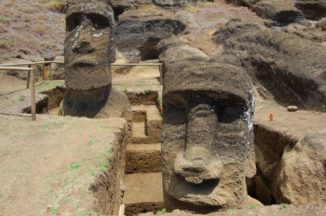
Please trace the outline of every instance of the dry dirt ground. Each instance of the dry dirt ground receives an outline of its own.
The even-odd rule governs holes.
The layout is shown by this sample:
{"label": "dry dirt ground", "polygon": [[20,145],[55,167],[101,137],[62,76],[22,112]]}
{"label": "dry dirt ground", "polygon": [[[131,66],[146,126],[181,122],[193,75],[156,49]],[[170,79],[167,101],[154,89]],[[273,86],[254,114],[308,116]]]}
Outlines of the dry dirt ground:
{"label": "dry dirt ground", "polygon": [[0,215],[7,216],[22,215],[26,216],[49,215],[85,216],[91,214],[94,200],[92,193],[87,189],[94,183],[95,177],[109,169],[108,159],[112,156],[112,149],[117,145],[125,126],[125,121],[121,119],[92,120],[84,118],[54,117],[42,115],[37,115],[37,122],[32,122],[29,117],[16,117],[0,115]]}
{"label": "dry dirt ground", "polygon": [[[249,206],[248,208],[239,210],[235,209],[230,209],[224,212],[214,213],[209,214],[206,216],[322,216],[326,215],[326,205],[309,205],[305,206],[297,207],[286,205],[273,205],[275,206],[261,207]],[[165,211],[158,212],[157,215],[176,216],[183,216],[200,215],[196,214],[193,214],[177,210],[173,212],[166,214],[161,214]],[[140,214],[143,216],[151,216],[156,215],[152,213],[148,213],[146,214]]]}

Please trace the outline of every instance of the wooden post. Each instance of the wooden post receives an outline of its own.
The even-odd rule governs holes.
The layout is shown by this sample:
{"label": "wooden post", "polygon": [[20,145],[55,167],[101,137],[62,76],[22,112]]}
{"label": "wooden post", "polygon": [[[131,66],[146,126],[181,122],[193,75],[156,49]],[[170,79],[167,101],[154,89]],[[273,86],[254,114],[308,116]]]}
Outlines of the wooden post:
{"label": "wooden post", "polygon": [[163,64],[161,64],[159,65],[160,77],[160,84],[164,85],[163,84]]}
{"label": "wooden post", "polygon": [[[27,82],[27,90],[29,88],[30,84],[31,74],[31,70],[28,71]],[[32,68],[32,66],[30,65],[28,65],[28,68]]]}
{"label": "wooden post", "polygon": [[53,80],[53,74],[52,69],[52,65],[53,64],[49,63],[50,76],[50,80]]}
{"label": "wooden post", "polygon": [[35,93],[35,78],[34,71],[30,70],[31,76],[30,84],[31,86],[30,85],[31,93],[31,107],[32,121],[36,121],[36,104],[35,100],[36,102]]}

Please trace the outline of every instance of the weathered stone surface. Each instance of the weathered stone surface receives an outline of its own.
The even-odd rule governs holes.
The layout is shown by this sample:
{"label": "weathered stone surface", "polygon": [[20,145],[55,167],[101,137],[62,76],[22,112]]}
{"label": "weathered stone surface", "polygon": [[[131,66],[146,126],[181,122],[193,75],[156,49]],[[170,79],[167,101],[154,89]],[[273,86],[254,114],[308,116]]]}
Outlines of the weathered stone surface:
{"label": "weathered stone surface", "polygon": [[290,23],[302,20],[304,17],[303,13],[295,7],[294,2],[295,4],[294,0],[230,0],[231,2],[247,6],[253,10],[258,16],[265,18],[270,19],[276,22],[281,25]]}
{"label": "weathered stone surface", "polygon": [[166,73],[169,69],[169,67],[173,67],[173,63],[180,61],[190,61],[188,62],[199,60],[209,60],[209,58],[207,54],[206,54],[202,51],[190,46],[184,41],[176,37],[171,37],[169,38],[161,41],[158,46],[159,46],[160,56],[159,55],[160,61],[161,62],[163,62],[163,66],[162,77],[164,79]]}
{"label": "weathered stone surface", "polygon": [[65,54],[65,75],[66,87],[77,90],[86,90],[106,86],[111,83],[110,66],[110,59],[114,57],[114,53],[112,41],[113,37],[114,25],[113,12],[110,6],[105,1],[93,2],[70,1],[68,4],[68,9],[66,15],[66,25]]}
{"label": "weathered stone surface", "polygon": [[[64,65],[62,64],[51,64],[51,68],[53,76],[52,78],[55,80],[64,80]],[[65,62],[64,61],[64,56],[56,56],[54,60],[55,61]]]}
{"label": "weathered stone surface", "polygon": [[321,20],[316,24],[316,27],[322,31],[326,31],[326,18],[325,18]]}
{"label": "weathered stone surface", "polygon": [[257,15],[262,17],[265,18],[271,19],[281,24],[291,23],[303,19],[304,17],[301,11],[297,9],[294,5],[294,1],[292,0],[261,0],[252,6],[253,11],[255,11]]}
{"label": "weathered stone surface", "polygon": [[[326,32],[321,31],[317,31],[319,30],[322,30],[320,24],[322,24],[322,22],[318,22],[320,23],[317,23],[315,28],[314,26],[307,26],[295,23],[291,24],[285,29],[284,30],[286,33],[290,33],[298,36],[304,39],[307,39],[315,42],[319,42],[321,43],[326,41]],[[318,30],[316,31],[316,27],[317,27]]]}
{"label": "weathered stone surface", "polygon": [[292,112],[294,112],[298,110],[298,107],[296,106],[288,106],[287,109],[287,111]]}
{"label": "weathered stone surface", "polygon": [[120,16],[119,19],[120,21],[117,27],[117,38],[116,42],[118,50],[124,54],[130,61],[134,61],[152,59],[158,58],[158,51],[157,44],[163,39],[180,33],[186,28],[184,24],[177,20],[172,17],[166,16],[161,13],[155,13],[148,11],[134,10],[129,10]]}
{"label": "weathered stone surface", "polygon": [[321,18],[326,16],[326,1],[324,0],[297,0],[294,5],[304,13],[306,18],[310,19],[314,19],[317,20]]}
{"label": "weathered stone surface", "polygon": [[73,0],[68,2],[68,8],[66,16],[66,29],[67,31],[65,43],[65,81],[67,89],[67,93],[63,102],[62,111],[63,115],[105,118],[110,117],[125,117],[130,125],[131,119],[131,107],[126,95],[112,88],[111,64],[115,59],[115,52],[113,44],[115,22],[114,24],[113,12],[108,1],[104,0],[94,2]]}
{"label": "weathered stone surface", "polygon": [[183,6],[185,5],[187,1],[185,0],[153,0],[153,3],[156,5],[167,7],[178,6]]}
{"label": "weathered stone surface", "polygon": [[247,74],[240,68],[233,65],[220,62],[208,61],[206,55],[201,51],[193,49],[182,43],[181,47],[190,50],[184,57],[174,59],[174,55],[170,56],[164,52],[170,52],[168,46],[172,48],[177,39],[164,41],[166,49],[161,55],[164,62],[169,62],[164,81],[163,104],[163,141],[162,145],[163,181],[166,207],[170,210],[175,208],[184,209],[200,212],[207,212],[221,208],[240,205],[245,201],[247,196],[245,184],[245,177],[254,175],[255,171],[252,160],[248,160],[252,150],[251,140],[252,136],[251,120],[252,108],[251,81]]}
{"label": "weathered stone surface", "polygon": [[311,203],[326,203],[326,180],[325,176],[326,156],[326,132],[320,133],[315,133],[307,135],[297,143],[294,147],[290,146],[286,146],[279,168],[277,172],[277,177],[273,184],[273,193],[277,202],[280,203],[291,203],[297,205]]}
{"label": "weathered stone surface", "polygon": [[[226,52],[238,57],[242,63],[254,79],[260,83],[273,94],[275,100],[287,106],[292,104],[305,107],[319,107],[326,102],[326,91],[325,72],[326,62],[322,59],[326,59],[326,50],[319,43],[308,40],[293,34],[275,30],[266,29],[262,29],[257,26],[257,30],[248,32],[245,28],[243,33],[239,32],[230,36],[230,38],[224,41],[225,48]],[[232,21],[223,28],[219,32],[229,31],[224,29],[236,25],[231,22],[239,22],[237,21]],[[218,31],[215,36],[220,35]]]}

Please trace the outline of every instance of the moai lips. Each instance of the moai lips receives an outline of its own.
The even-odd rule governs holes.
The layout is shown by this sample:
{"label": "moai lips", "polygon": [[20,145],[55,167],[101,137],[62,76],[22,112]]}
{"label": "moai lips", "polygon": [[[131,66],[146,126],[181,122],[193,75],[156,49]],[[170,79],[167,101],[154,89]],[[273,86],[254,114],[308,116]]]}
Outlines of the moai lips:
{"label": "moai lips", "polygon": [[252,116],[253,112],[252,85],[249,77],[243,70],[235,66],[205,61],[192,61],[191,64],[186,61],[175,63],[169,66],[165,79],[163,101],[164,105],[163,124],[163,142],[162,146],[164,191],[166,206],[169,210],[178,208],[200,212],[211,211],[221,208],[241,206],[247,196],[245,177],[253,177],[255,172],[253,154]]}
{"label": "moai lips", "polygon": [[113,33],[114,23],[113,12],[107,1],[87,1],[83,0],[79,1],[76,0],[72,1],[68,1],[68,8],[66,16],[66,28],[65,51],[65,77],[66,87],[77,90],[86,90],[103,87],[111,84],[111,71],[110,67],[111,59],[114,59],[113,40]]}

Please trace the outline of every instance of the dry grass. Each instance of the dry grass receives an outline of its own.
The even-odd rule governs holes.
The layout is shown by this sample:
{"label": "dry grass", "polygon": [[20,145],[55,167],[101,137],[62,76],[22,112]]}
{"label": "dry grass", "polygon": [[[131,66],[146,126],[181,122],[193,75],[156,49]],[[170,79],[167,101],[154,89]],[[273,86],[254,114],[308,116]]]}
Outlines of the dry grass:
{"label": "dry grass", "polygon": [[[23,57],[27,55],[42,57],[50,55],[63,55],[63,47],[65,32],[64,14],[56,12],[49,8],[50,0],[0,0],[1,15],[0,16],[0,52],[1,54],[0,63],[18,55]],[[66,0],[57,0],[56,2],[63,2]]]}
{"label": "dry grass", "polygon": [[61,13],[64,13],[66,10],[66,0],[47,0],[46,5],[49,10]]}

